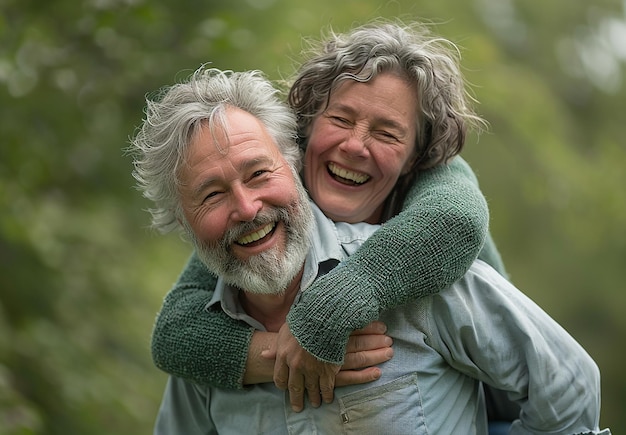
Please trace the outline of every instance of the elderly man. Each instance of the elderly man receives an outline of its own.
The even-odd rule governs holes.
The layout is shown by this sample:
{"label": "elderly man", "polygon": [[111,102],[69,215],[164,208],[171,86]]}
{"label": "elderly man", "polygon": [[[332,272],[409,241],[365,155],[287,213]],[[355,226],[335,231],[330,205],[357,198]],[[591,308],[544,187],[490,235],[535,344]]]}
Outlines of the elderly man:
{"label": "elderly man", "polygon": [[[394,340],[394,358],[381,365],[382,377],[370,384],[337,388],[334,402],[317,408],[307,406],[300,414],[292,410],[285,392],[268,383],[234,391],[195,385],[170,376],[155,428],[155,434],[258,433],[372,433],[488,433],[482,382],[506,391],[521,407],[520,418],[513,423],[510,433],[611,433],[599,430],[600,380],[598,369],[587,353],[550,317],[485,263],[477,261],[460,281],[439,294],[384,312],[382,318]],[[220,277],[211,305],[260,330],[279,331],[298,296],[318,276],[336,266],[359,247],[377,226],[332,223],[309,201],[297,175],[299,153],[293,139],[294,120],[287,108],[276,99],[270,84],[257,73],[226,73],[215,70],[198,70],[188,82],[170,87],[160,102],[148,102],[147,117],[133,144],[138,152],[135,174],[145,194],[157,202],[152,218],[167,226],[183,226],[203,262]]]}

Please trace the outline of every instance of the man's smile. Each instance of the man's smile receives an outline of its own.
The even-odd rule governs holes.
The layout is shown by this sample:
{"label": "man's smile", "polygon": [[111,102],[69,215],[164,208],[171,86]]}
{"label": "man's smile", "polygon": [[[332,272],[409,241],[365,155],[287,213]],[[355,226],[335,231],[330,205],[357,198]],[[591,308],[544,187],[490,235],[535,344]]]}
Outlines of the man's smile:
{"label": "man's smile", "polygon": [[246,246],[259,241],[266,237],[269,234],[275,230],[276,226],[276,222],[272,222],[259,229],[238,239],[236,243],[242,246]]}

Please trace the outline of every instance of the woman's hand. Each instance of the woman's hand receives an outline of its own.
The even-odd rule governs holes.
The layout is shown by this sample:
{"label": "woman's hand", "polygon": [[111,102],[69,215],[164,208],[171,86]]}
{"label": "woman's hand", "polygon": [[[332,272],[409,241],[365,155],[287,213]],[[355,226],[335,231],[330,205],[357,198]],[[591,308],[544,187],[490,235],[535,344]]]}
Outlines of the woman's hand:
{"label": "woman's hand", "polygon": [[274,382],[278,388],[289,391],[291,407],[296,412],[302,411],[304,404],[304,394],[305,390],[312,406],[317,407],[321,405],[321,399],[326,403],[333,402],[334,390],[335,386],[341,386],[359,384],[370,382],[379,378],[381,374],[380,368],[372,366],[389,360],[393,356],[392,339],[385,335],[386,325],[381,322],[373,322],[364,328],[353,332],[349,339],[343,366],[326,363],[319,360],[302,348],[292,335],[286,323],[282,326],[278,334],[275,349],[271,348],[261,354],[266,358],[275,358],[274,375]]}

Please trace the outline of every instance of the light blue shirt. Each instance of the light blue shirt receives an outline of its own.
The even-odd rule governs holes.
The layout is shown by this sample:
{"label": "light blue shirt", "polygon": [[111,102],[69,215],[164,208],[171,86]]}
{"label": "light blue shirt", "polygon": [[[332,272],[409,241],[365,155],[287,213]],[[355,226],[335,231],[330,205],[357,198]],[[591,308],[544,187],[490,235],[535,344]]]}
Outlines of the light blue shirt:
{"label": "light blue shirt", "polygon": [[[609,434],[609,430],[599,431],[600,397],[600,378],[597,366],[577,342],[541,309],[485,263],[476,261],[462,279],[445,291],[382,313],[381,320],[387,324],[388,334],[394,338],[394,358],[380,366],[383,374],[377,381],[368,384],[336,388],[334,402],[317,408],[307,406],[298,414],[291,410],[287,394],[269,382],[234,391],[199,386],[174,377],[169,378],[155,429],[155,435],[176,434],[187,435],[208,434],[487,434],[487,421],[481,381],[509,392],[509,397],[521,405],[520,419],[511,426],[511,434],[572,434],[576,433]],[[329,220],[313,205],[317,226],[310,252],[305,263],[301,287],[303,292],[320,273],[325,273],[356,250],[378,226],[337,224]],[[211,305],[219,303],[227,314],[263,331],[263,326],[243,311],[234,290],[219,280]]]}

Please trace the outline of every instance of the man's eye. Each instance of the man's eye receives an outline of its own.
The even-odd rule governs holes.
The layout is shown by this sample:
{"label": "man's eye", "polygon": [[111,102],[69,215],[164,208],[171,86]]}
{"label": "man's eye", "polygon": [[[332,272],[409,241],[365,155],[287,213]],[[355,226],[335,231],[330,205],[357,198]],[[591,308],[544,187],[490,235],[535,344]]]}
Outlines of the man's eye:
{"label": "man's eye", "polygon": [[219,196],[220,192],[216,191],[212,191],[214,192],[210,192],[205,196],[204,201],[205,202],[210,201],[215,199]]}
{"label": "man's eye", "polygon": [[258,170],[254,172],[253,173],[251,177],[252,178],[256,178],[270,171],[264,170]]}

